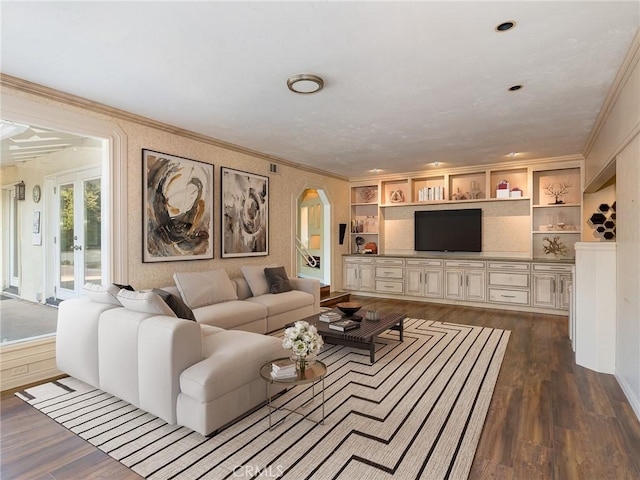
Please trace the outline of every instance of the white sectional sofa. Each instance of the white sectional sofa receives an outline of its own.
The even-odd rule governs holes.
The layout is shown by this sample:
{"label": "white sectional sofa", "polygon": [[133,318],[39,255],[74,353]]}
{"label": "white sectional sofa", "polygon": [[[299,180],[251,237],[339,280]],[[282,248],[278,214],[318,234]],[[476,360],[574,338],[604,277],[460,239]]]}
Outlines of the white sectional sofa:
{"label": "white sectional sofa", "polygon": [[[319,282],[312,280],[290,279],[293,290],[282,293],[253,295],[245,279],[234,279],[236,298],[194,308],[195,321],[180,319],[155,292],[130,292],[113,287],[90,287],[89,297],[64,301],[59,305],[56,356],[58,369],[76,378],[122,399],[171,423],[188,427],[207,436],[266,400],[266,386],[258,374],[261,364],[285,355],[280,339],[262,334],[319,311]],[[170,287],[169,292],[181,294],[180,288]]]}
{"label": "white sectional sofa", "polygon": [[[293,290],[277,294],[267,293],[260,293],[254,296],[245,277],[231,278],[234,292],[238,297],[216,303],[193,307],[192,311],[198,323],[221,327],[227,329],[235,329],[265,334],[282,328],[287,324],[310,316],[320,311],[320,297],[319,282],[313,279],[289,278],[290,284]],[[177,286],[169,286],[161,288],[174,295],[182,295]]]}

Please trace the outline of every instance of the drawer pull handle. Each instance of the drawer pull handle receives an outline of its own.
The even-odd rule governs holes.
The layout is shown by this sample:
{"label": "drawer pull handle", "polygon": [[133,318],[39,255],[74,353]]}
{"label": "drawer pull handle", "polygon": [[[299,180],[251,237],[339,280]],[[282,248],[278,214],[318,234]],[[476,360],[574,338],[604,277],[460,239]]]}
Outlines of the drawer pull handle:
{"label": "drawer pull handle", "polygon": [[501,297],[506,298],[515,298],[515,295],[507,295],[501,294]]}

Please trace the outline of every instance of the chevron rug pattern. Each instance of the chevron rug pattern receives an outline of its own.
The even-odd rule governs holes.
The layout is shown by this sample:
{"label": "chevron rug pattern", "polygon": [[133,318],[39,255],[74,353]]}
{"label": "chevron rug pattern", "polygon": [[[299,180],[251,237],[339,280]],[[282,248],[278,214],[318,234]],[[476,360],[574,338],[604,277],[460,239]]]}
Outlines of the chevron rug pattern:
{"label": "chevron rug pattern", "polygon": [[[318,357],[329,366],[325,382],[325,425],[311,422],[298,415],[291,415],[273,430],[269,430],[267,406],[262,407],[208,439],[186,428],[171,425],[110,395],[71,378],[34,387],[16,394],[62,425],[144,477],[152,479],[225,479],[248,478],[333,479],[379,479],[387,478],[464,479],[468,476],[509,338],[509,331],[408,318],[405,322],[404,342],[400,343],[396,332],[389,331],[378,338],[375,365],[368,364],[368,351],[327,345]],[[301,405],[311,398],[311,385],[293,387],[276,399],[275,404],[293,408]],[[316,385],[314,401],[303,408],[311,419],[321,420],[321,393]],[[275,420],[287,412],[275,412]]]}

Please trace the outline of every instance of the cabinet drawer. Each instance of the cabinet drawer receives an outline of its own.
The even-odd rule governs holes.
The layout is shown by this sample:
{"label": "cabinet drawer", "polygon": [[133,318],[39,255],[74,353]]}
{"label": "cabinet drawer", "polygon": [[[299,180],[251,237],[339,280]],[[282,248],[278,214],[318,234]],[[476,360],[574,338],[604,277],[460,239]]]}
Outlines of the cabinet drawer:
{"label": "cabinet drawer", "polygon": [[364,257],[345,257],[344,260],[345,263],[358,264],[372,264],[374,259],[370,257],[366,257],[362,256]]}
{"label": "cabinet drawer", "polygon": [[423,266],[442,267],[443,262],[440,260],[421,259],[419,260],[410,259],[406,261],[407,266]]}
{"label": "cabinet drawer", "polygon": [[488,267],[490,269],[512,270],[523,271],[529,271],[530,267],[529,263],[515,263],[493,262],[489,262]]}
{"label": "cabinet drawer", "polygon": [[460,261],[448,260],[444,262],[447,268],[451,267],[456,268],[485,268],[485,262],[481,261]]}
{"label": "cabinet drawer", "polygon": [[489,285],[505,286],[522,287],[529,287],[529,274],[521,273],[497,272],[489,272]]}
{"label": "cabinet drawer", "polygon": [[381,280],[376,280],[376,290],[382,292],[394,293],[403,294],[403,282],[396,282]]}
{"label": "cabinet drawer", "polygon": [[386,278],[403,279],[403,268],[397,267],[376,267],[376,277],[382,278]]}
{"label": "cabinet drawer", "polygon": [[533,264],[533,272],[562,272],[571,273],[572,269],[572,265],[566,264],[568,265],[560,264]]}
{"label": "cabinet drawer", "polygon": [[489,288],[489,302],[502,303],[514,304],[523,305],[529,305],[529,292],[521,290],[513,290],[503,289]]}
{"label": "cabinet drawer", "polygon": [[404,265],[404,260],[400,258],[377,258],[376,261],[376,265],[397,265],[401,266]]}

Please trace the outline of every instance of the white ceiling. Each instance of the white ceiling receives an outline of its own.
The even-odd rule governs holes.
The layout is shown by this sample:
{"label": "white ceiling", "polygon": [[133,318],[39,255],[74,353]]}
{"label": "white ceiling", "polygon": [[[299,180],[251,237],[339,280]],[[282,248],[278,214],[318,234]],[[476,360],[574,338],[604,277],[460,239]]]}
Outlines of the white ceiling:
{"label": "white ceiling", "polygon": [[[425,170],[432,161],[452,166],[494,163],[509,160],[508,152],[518,152],[517,158],[528,159],[581,153],[611,84],[640,25],[640,1],[437,2],[2,2],[2,72],[264,153],[350,177],[366,175],[369,169],[380,168],[387,173]],[[313,95],[297,95],[287,90],[286,79],[296,73],[314,73],[325,78],[325,90]],[[499,33],[493,29],[506,20],[517,22],[515,30]],[[524,85],[518,92],[507,91],[515,83]]]}

